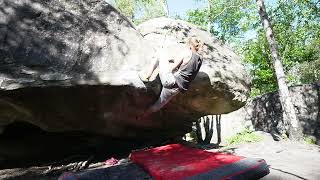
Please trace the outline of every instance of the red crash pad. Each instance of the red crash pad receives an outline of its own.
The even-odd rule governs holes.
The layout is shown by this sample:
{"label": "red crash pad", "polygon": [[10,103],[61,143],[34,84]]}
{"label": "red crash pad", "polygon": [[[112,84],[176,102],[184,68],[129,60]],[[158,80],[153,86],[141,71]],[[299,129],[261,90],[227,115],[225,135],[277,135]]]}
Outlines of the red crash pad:
{"label": "red crash pad", "polygon": [[139,165],[149,173],[154,179],[159,180],[199,179],[257,179],[262,177],[269,173],[269,167],[263,159],[258,159],[248,158],[221,153],[217,153],[209,152],[199,149],[189,147],[178,144],[171,144],[165,146],[139,151],[132,152],[130,155],[130,159],[135,163]]}

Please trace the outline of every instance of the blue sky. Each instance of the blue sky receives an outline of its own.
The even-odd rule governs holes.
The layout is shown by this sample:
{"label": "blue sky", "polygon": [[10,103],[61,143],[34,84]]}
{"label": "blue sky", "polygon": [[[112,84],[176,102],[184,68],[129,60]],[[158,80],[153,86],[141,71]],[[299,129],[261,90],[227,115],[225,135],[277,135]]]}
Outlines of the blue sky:
{"label": "blue sky", "polygon": [[191,9],[196,9],[201,7],[205,7],[206,6],[205,3],[207,1],[203,0],[201,1],[189,0],[167,0],[168,5],[169,9],[169,15],[174,17],[174,16],[178,15],[183,18],[184,17],[185,17],[187,11]]}

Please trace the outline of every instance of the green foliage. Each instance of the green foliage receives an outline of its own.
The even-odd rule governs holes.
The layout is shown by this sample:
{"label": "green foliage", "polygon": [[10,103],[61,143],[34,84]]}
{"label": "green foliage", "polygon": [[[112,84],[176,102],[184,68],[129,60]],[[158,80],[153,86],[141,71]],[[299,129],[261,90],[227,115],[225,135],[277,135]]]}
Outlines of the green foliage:
{"label": "green foliage", "polygon": [[192,23],[203,29],[206,29],[206,24],[207,26],[208,20],[206,18],[207,14],[206,10],[201,9],[197,9],[195,10],[189,11],[187,12],[188,18],[187,20]]}
{"label": "green foliage", "polygon": [[116,8],[124,15],[130,19],[133,19],[134,14],[136,10],[137,5],[135,0],[116,0],[115,3]]}
{"label": "green foliage", "polygon": [[244,129],[244,130],[231,137],[227,139],[228,145],[232,145],[246,143],[251,143],[258,142],[263,140],[263,137],[262,137],[247,129]]}
{"label": "green foliage", "polygon": [[267,41],[264,35],[264,32],[261,31],[258,35],[257,39],[252,39],[245,43],[240,52],[243,54],[243,59],[245,63],[250,65],[249,67],[251,78],[252,76],[251,96],[255,96],[276,90],[277,86],[276,85],[276,79],[274,76],[272,63],[270,59],[270,55],[268,46]]}
{"label": "green foliage", "polygon": [[314,138],[307,136],[304,137],[304,142],[307,144],[316,144],[316,140]]}
{"label": "green foliage", "polygon": [[186,141],[194,143],[197,143],[197,139],[196,130],[192,130],[192,131],[186,134],[185,133],[184,140]]}
{"label": "green foliage", "polygon": [[166,14],[164,7],[165,3],[166,5],[166,0],[119,0],[115,0],[115,5],[118,10],[130,19],[136,24],[139,24],[143,22],[152,18],[163,16],[167,15]]}
{"label": "green foliage", "polygon": [[146,3],[147,2],[140,3],[139,10],[141,14],[140,15],[140,16],[135,18],[134,21],[135,24],[139,24],[150,19],[163,16],[166,16],[166,13],[164,8],[158,3],[166,3],[164,0],[161,2],[154,0],[150,0]]}
{"label": "green foliage", "polygon": [[[320,38],[320,18],[314,15],[315,11],[309,8],[311,1],[304,1],[294,0],[296,1],[279,0],[275,6],[270,9],[271,18],[275,37],[278,43],[278,48],[286,75],[287,75],[286,79],[288,83],[292,85],[302,83],[309,83],[319,79],[319,68],[317,59],[319,59],[319,45],[315,42],[319,42]],[[256,86],[260,86],[261,92],[272,90],[260,85],[260,81]],[[299,71],[293,72],[290,75],[290,71],[295,66],[299,67]],[[265,79],[265,76],[259,74],[254,78]],[[311,69],[306,69],[306,64],[313,65]],[[266,60],[272,61],[270,57],[269,56]],[[273,87],[277,87],[274,80]],[[266,41],[266,39],[260,39],[260,41]]]}
{"label": "green foliage", "polygon": [[203,9],[198,9],[187,12],[188,17],[187,20],[192,23],[197,25],[202,28],[206,29],[216,36],[221,40],[225,42],[230,42],[235,41],[245,33],[248,29],[252,28],[253,23],[247,23],[252,21],[252,19],[258,19],[257,14],[251,12],[255,11],[255,7],[251,0],[207,0],[207,8]]}
{"label": "green foliage", "polygon": [[[275,77],[271,58],[267,41],[258,16],[255,1],[249,0],[207,0],[208,7],[191,11],[188,14],[188,21],[208,30],[223,41],[233,45],[242,58],[251,75],[252,79],[251,96],[255,96],[277,90],[277,85]],[[291,85],[303,83],[310,83],[319,80],[320,29],[320,3],[316,0],[279,0],[271,5],[267,5],[267,9],[273,28],[273,32],[278,44],[279,53],[285,70],[287,83]],[[252,39],[248,39],[245,34],[249,30],[256,33],[256,37]],[[297,71],[293,70],[296,67]]]}
{"label": "green foliage", "polygon": [[301,77],[301,82],[304,83],[309,83],[313,82],[320,81],[320,57],[319,59],[311,62],[304,62],[299,66],[299,70]]}
{"label": "green foliage", "polygon": [[[288,83],[292,85],[302,83],[309,83],[319,79],[319,72],[316,59],[319,59],[319,46],[317,47],[313,41],[319,41],[320,34],[319,31],[320,26],[319,23],[319,18],[314,16],[308,8],[308,2],[302,1],[278,1],[276,5],[270,9],[271,18],[275,37],[278,43],[278,48],[284,68],[285,72],[287,75],[286,79]],[[251,74],[253,78],[253,90],[251,94],[253,96],[276,90],[277,88],[276,81],[272,74],[271,62],[272,60],[267,49],[267,43],[266,39],[261,37],[263,33],[260,29],[257,40],[256,41],[247,42],[246,46],[242,47],[244,54],[245,60],[247,63],[252,64],[254,68],[251,69]],[[289,74],[290,70],[297,64],[299,71]],[[306,64],[313,64],[313,68],[306,69]],[[270,66],[265,66],[267,61]],[[264,50],[260,50],[262,46]]]}

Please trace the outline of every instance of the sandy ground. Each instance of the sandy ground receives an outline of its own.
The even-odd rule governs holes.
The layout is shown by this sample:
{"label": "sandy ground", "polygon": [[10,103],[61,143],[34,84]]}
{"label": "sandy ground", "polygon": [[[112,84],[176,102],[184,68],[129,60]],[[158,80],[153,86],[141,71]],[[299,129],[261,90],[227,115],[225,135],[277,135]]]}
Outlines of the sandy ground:
{"label": "sandy ground", "polygon": [[263,180],[299,180],[303,179],[314,180],[320,180],[320,146],[301,143],[297,143],[286,141],[273,141],[272,137],[264,134],[264,140],[261,142],[249,144],[245,144],[234,146],[231,150],[234,154],[254,158],[261,158],[265,159],[270,166],[270,174],[261,179]]}

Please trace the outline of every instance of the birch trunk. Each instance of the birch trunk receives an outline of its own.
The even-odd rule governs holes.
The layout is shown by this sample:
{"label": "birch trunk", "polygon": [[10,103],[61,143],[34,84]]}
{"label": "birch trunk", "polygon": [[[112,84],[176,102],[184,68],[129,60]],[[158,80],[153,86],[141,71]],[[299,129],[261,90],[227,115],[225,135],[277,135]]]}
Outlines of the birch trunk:
{"label": "birch trunk", "polygon": [[276,76],[278,85],[280,101],[282,106],[283,112],[283,119],[285,124],[287,128],[287,132],[289,136],[289,139],[294,140],[302,140],[303,136],[301,126],[296,115],[295,111],[288,88],[285,81],[285,76],[282,64],[279,57],[277,49],[277,44],[274,38],[271,26],[265,9],[264,2],[263,0],[256,0],[261,21],[262,24],[264,28],[267,40],[269,44],[269,48],[271,53]]}
{"label": "birch trunk", "polygon": [[208,12],[207,17],[208,18],[207,31],[210,32],[211,30],[211,21],[212,21],[210,16],[211,12],[211,1],[209,0],[208,0],[207,4],[208,2],[207,7],[207,14]]}

